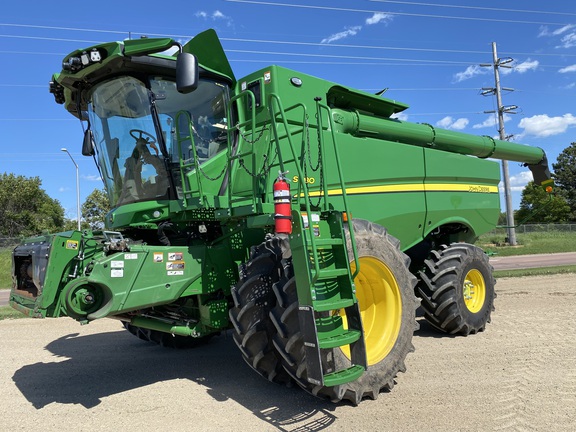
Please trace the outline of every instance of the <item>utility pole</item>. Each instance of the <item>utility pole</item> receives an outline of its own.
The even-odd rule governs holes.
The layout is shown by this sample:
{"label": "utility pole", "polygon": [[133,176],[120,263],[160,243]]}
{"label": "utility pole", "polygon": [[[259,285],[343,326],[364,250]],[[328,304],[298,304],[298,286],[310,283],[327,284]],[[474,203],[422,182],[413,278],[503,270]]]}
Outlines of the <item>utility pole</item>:
{"label": "utility pole", "polygon": [[[508,113],[515,114],[514,110],[518,108],[517,106],[503,106],[502,101],[499,67],[511,68],[512,58],[498,58],[497,53],[496,42],[492,43],[493,60],[492,64],[479,64],[483,67],[493,67],[495,80],[495,88],[482,88],[482,95],[496,94],[497,103],[497,111],[485,111],[485,113],[498,113],[499,134],[500,140],[507,140],[504,125],[504,113]],[[517,245],[511,194],[508,164],[508,160],[502,160],[502,173],[504,188],[508,241],[511,246]],[[503,88],[507,91],[513,91],[513,89]]]}

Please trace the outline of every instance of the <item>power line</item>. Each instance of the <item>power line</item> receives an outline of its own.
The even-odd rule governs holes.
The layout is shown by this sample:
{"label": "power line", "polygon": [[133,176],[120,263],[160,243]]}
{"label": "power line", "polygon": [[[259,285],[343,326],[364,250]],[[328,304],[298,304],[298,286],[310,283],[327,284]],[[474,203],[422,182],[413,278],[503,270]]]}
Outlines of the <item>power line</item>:
{"label": "power line", "polygon": [[475,62],[463,61],[433,60],[419,59],[395,58],[364,57],[360,56],[350,56],[334,55],[311,53],[297,53],[275,52],[244,50],[235,50],[233,49],[225,51],[240,53],[261,54],[265,54],[295,56],[315,57],[326,58],[358,59],[371,60],[403,61],[408,62],[438,63],[449,64],[464,64],[468,65]]}
{"label": "power line", "polygon": [[64,42],[77,42],[84,43],[97,44],[102,43],[102,41],[86,40],[79,40],[60,38],[52,38],[46,37],[32,36],[12,35],[0,34],[0,37],[11,38],[21,39],[44,40]]}
{"label": "power line", "polygon": [[48,87],[46,85],[32,84],[0,84],[0,87],[23,87],[40,88],[44,88]]}
{"label": "power line", "polygon": [[561,12],[549,11],[542,11],[518,9],[498,8],[489,7],[471,6],[456,5],[438,4],[431,3],[413,2],[404,1],[386,0],[368,0],[374,2],[385,3],[404,4],[409,5],[428,6],[435,7],[456,8],[463,9],[482,10],[504,12],[527,13],[545,14],[549,14],[569,16],[576,16],[576,13]]}
{"label": "power line", "polygon": [[68,119],[48,118],[0,118],[0,121],[52,121],[78,121],[78,119],[70,118],[72,119]]}
{"label": "power line", "polygon": [[21,24],[9,23],[0,23],[0,26],[18,27],[27,28],[47,29],[58,30],[77,31],[92,32],[107,33],[124,34],[129,35],[130,32],[122,31],[107,30],[89,29],[69,27],[48,26],[42,25]]}
{"label": "power line", "polygon": [[[331,47],[340,48],[390,50],[401,51],[434,52],[462,54],[488,54],[490,50],[459,50],[432,48],[399,47],[347,44],[328,44],[316,42],[306,42],[254,39],[242,38],[234,38],[220,37],[220,41],[235,42],[274,44],[302,46]],[[39,40],[43,40],[86,43],[93,44],[105,43],[105,41],[44,37],[0,34],[0,37]],[[81,29],[62,27],[46,26],[24,25],[18,25],[19,27],[44,28],[54,30],[66,30],[120,34],[129,34],[130,32],[109,31],[94,29]],[[510,55],[534,56],[551,56],[576,57],[576,54],[560,53],[556,54],[552,53],[541,53],[509,52]],[[147,33],[148,36],[161,37],[171,37],[175,38],[180,37],[191,38],[191,36],[186,36],[182,35],[178,36],[165,34]],[[38,52],[29,54],[48,54],[65,55],[63,54]],[[0,53],[10,53],[10,51],[0,51]],[[13,24],[5,24],[0,23],[0,26]]]}
{"label": "power line", "polygon": [[437,66],[455,66],[451,64],[440,64],[418,63],[395,63],[373,62],[348,62],[326,61],[310,61],[286,60],[250,59],[229,59],[229,62],[255,63],[274,64],[308,64],[331,65],[346,65],[377,66],[422,66],[426,67]]}
{"label": "power line", "polygon": [[289,41],[267,40],[251,39],[239,38],[231,38],[221,37],[220,39],[224,41],[235,42],[265,43],[304,46],[330,47],[359,49],[375,49],[390,50],[411,51],[434,52],[478,54],[486,54],[490,51],[462,50],[437,49],[429,48],[399,47],[362,45],[344,44],[330,44],[328,45],[324,43],[314,42],[303,42]]}
{"label": "power line", "polygon": [[382,13],[390,15],[409,16],[431,18],[454,19],[476,21],[523,24],[556,25],[564,26],[568,23],[549,22],[502,19],[488,18],[472,17],[454,16],[444,15],[422,14],[398,12],[391,12],[379,10],[371,10],[347,8],[342,8],[326,6],[307,5],[286,3],[280,3],[250,0],[224,0],[228,2],[269,6],[276,6],[300,8],[320,10],[327,10],[347,12],[374,13]]}
{"label": "power line", "polygon": [[[399,88],[389,87],[387,91],[470,91],[472,90],[477,91],[478,89],[477,87],[465,88]],[[372,89],[359,89],[365,91],[377,91],[382,90],[378,88],[374,88]]]}
{"label": "power line", "polygon": [[61,53],[38,52],[33,52],[17,51],[0,51],[0,54],[16,54],[35,55],[46,55],[65,56],[65,54]]}

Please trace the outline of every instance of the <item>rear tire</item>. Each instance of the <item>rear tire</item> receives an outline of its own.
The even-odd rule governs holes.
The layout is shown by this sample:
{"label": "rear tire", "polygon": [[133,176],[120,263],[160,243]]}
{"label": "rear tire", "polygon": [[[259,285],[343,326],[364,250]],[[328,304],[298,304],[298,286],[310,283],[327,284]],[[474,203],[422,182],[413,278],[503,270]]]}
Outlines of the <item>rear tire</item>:
{"label": "rear tire", "polygon": [[291,276],[291,254],[287,239],[278,237],[272,237],[261,244],[252,248],[249,261],[240,267],[240,279],[236,286],[232,288],[231,293],[234,303],[234,307],[230,309],[229,317],[234,329],[233,338],[247,364],[260,375],[273,382],[284,384],[289,384],[291,379],[282,368],[279,357],[273,346],[272,339],[275,329],[269,318],[269,313],[276,303],[272,285]]}
{"label": "rear tire", "polygon": [[[353,224],[360,265],[360,272],[355,281],[357,295],[364,327],[368,362],[368,368],[362,376],[355,381],[332,387],[318,386],[307,381],[306,357],[298,319],[298,303],[295,279],[291,278],[283,285],[275,285],[277,305],[270,314],[278,332],[274,340],[276,348],[282,355],[283,366],[299,385],[313,395],[336,402],[347,400],[356,405],[365,397],[376,399],[381,391],[392,389],[397,372],[405,372],[405,359],[408,353],[413,351],[412,337],[417,325],[415,319],[416,303],[414,293],[416,279],[408,270],[409,258],[400,251],[398,240],[389,235],[383,227],[364,220],[354,220]],[[350,367],[349,355],[339,347],[321,351],[324,374]],[[349,257],[353,256],[349,245]]]}
{"label": "rear tire", "polygon": [[496,295],[494,289],[495,281],[492,274],[493,270],[485,253],[479,248],[473,245],[465,243],[454,243],[449,246],[443,245],[440,250],[434,250],[426,261],[424,269],[419,273],[420,281],[417,288],[417,293],[422,299],[421,305],[425,318],[432,326],[446,333],[464,335],[473,334],[484,330],[486,325],[491,319],[491,313],[494,309],[494,299]]}

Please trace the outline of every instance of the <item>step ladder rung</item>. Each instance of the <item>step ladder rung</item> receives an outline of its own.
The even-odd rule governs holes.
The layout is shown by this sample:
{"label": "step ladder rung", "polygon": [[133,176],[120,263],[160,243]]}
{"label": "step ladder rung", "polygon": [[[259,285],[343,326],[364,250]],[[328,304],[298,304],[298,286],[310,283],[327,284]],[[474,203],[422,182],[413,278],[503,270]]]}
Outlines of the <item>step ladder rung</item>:
{"label": "step ladder rung", "polygon": [[323,376],[324,384],[325,386],[329,387],[338,385],[353,381],[359,378],[363,374],[365,370],[363,366],[359,365],[354,365],[346,369],[340,370],[327,374]]}
{"label": "step ladder rung", "polygon": [[334,269],[320,269],[317,280],[323,280],[332,279],[340,276],[344,276],[349,274],[349,272],[348,268],[338,268]]}
{"label": "step ladder rung", "polygon": [[350,330],[342,329],[341,333],[337,334],[333,334],[326,336],[319,332],[318,337],[319,347],[322,349],[326,349],[333,348],[341,346],[348,345],[357,341],[361,336],[361,332],[357,330]]}
{"label": "step ladder rung", "polygon": [[313,301],[314,310],[317,312],[322,312],[343,309],[350,306],[354,305],[354,300],[345,298],[344,299],[340,298],[330,299],[319,300]]}
{"label": "step ladder rung", "polygon": [[[339,238],[321,238],[319,239],[315,239],[314,243],[317,248],[323,247],[334,246],[340,246],[344,244],[344,243],[343,239]],[[311,249],[311,245],[309,244],[308,246],[310,250]]]}

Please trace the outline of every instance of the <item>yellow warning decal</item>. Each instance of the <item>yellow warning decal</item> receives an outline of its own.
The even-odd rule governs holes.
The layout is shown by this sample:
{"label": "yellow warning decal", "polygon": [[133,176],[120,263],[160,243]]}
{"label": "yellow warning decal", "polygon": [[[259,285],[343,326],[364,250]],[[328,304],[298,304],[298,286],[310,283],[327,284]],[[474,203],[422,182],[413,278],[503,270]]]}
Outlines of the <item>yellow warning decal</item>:
{"label": "yellow warning decal", "polygon": [[75,240],[67,240],[65,246],[66,249],[74,250],[78,250],[78,248],[79,242]]}

